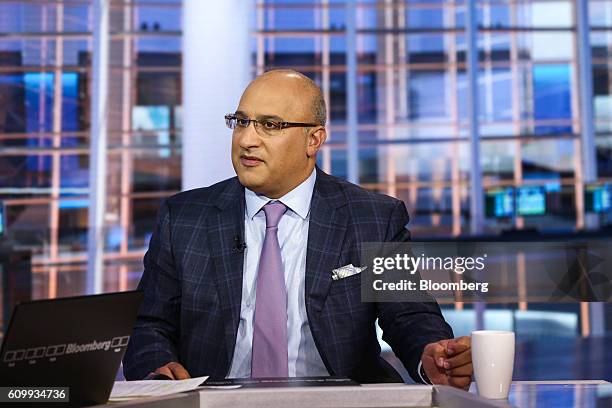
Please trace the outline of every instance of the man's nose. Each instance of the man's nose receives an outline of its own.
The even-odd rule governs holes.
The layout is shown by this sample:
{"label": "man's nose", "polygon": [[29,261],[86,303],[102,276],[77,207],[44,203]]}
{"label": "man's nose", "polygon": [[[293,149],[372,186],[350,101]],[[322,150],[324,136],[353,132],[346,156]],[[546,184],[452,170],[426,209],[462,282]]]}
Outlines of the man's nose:
{"label": "man's nose", "polygon": [[240,146],[246,149],[259,146],[261,142],[261,139],[255,127],[256,126],[254,122],[252,122],[245,128],[241,129],[238,135],[239,141]]}

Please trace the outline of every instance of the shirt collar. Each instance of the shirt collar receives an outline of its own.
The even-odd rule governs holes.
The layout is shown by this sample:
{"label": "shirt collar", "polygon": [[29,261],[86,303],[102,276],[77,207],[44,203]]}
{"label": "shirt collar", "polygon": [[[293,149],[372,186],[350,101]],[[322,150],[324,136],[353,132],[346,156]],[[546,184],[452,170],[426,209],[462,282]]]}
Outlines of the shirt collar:
{"label": "shirt collar", "polygon": [[314,169],[309,177],[296,187],[283,196],[277,199],[271,199],[262,194],[258,194],[245,187],[246,214],[251,220],[262,208],[266,204],[270,201],[280,201],[300,217],[305,220],[308,215],[316,178],[316,169]]}

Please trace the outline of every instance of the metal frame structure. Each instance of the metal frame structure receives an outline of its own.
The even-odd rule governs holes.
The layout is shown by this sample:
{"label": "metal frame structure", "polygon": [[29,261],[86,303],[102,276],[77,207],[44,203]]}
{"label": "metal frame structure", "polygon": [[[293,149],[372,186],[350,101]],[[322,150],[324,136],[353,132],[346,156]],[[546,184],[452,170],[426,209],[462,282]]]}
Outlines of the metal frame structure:
{"label": "metal frame structure", "polygon": [[[576,37],[576,48],[578,55],[578,67],[580,98],[580,122],[581,148],[579,152],[581,156],[581,165],[582,177],[581,189],[583,193],[585,184],[597,181],[597,163],[595,139],[595,121],[593,109],[593,87],[592,64],[588,0],[576,0],[575,7],[575,17],[577,30]],[[583,322],[590,322],[590,329],[583,326],[582,333],[590,333],[595,336],[602,336],[605,332],[605,322],[604,305],[598,302],[589,304],[587,309],[586,305],[582,304]],[[585,226],[591,229],[596,227],[596,221],[593,216],[585,218]]]}
{"label": "metal frame structure", "polygon": [[[472,13],[465,17],[472,23],[459,27],[458,13],[465,6],[460,3],[444,3],[442,27],[414,28],[405,14],[410,9],[443,7],[438,3],[408,3],[395,0],[337,3],[321,0],[316,3],[286,5],[256,0],[254,40],[255,62],[252,74],[267,70],[266,53],[274,54],[276,38],[315,38],[319,65],[295,68],[319,74],[328,105],[332,91],[332,75],[347,72],[348,118],[345,124],[334,121],[328,127],[330,137],[322,152],[323,169],[331,173],[333,153],[344,150],[348,153],[346,174],[351,181],[358,182],[360,148],[374,148],[382,159],[378,169],[379,181],[361,182],[364,187],[402,197],[412,211],[424,193],[432,191],[434,205],[442,208],[445,191],[450,191],[451,222],[444,226],[440,214],[430,216],[432,231],[449,235],[482,231],[482,190],[494,186],[515,186],[543,180],[528,180],[522,168],[528,143],[541,140],[569,140],[574,146],[574,176],[560,179],[560,184],[576,190],[576,228],[589,227],[589,220],[584,214],[582,195],[584,183],[596,180],[610,182],[612,178],[598,177],[595,170],[596,128],[599,124],[594,120],[590,46],[590,32],[607,32],[612,39],[612,27],[589,27],[587,0],[574,0],[574,27],[531,27],[521,24],[520,1],[503,2],[509,7],[509,27],[490,26],[492,2],[467,2]],[[90,16],[94,33],[84,31],[64,32],[65,4],[60,0],[43,7],[42,31],[8,33],[0,41],[30,41],[39,44],[43,65],[19,68],[24,72],[54,73],[54,82],[51,131],[39,131],[39,146],[2,148],[0,156],[36,155],[51,158],[50,187],[0,188],[7,206],[40,205],[48,209],[48,243],[44,254],[34,259],[35,271],[45,275],[46,283],[40,296],[54,297],[60,294],[60,273],[72,270],[83,271],[83,264],[87,263],[87,291],[92,294],[104,290],[103,262],[118,264],[117,290],[130,288],[130,265],[138,267],[145,249],[130,246],[133,199],[165,197],[175,191],[133,192],[133,169],[137,150],[158,147],[137,146],[133,141],[132,107],[136,102],[136,72],[155,71],[157,67],[139,67],[135,59],[140,38],[181,37],[182,31],[139,32],[135,28],[140,1],[125,0],[121,3],[104,0],[91,0],[96,9]],[[549,61],[577,68],[572,83],[572,118],[568,120],[538,120],[522,117],[522,112],[533,115],[533,106],[527,106],[533,98],[532,61],[521,56],[521,49],[530,33],[573,33],[575,56],[570,60]],[[80,40],[91,42],[94,58],[92,68],[75,67],[68,69],[92,74],[91,146],[63,146],[62,138],[68,136],[86,138],[88,131],[63,131],[61,122],[64,104],[61,83],[67,43]],[[489,123],[478,120],[478,110],[472,110],[465,122],[460,116],[460,102],[455,89],[464,84],[461,76],[465,71],[473,108],[477,104],[478,82],[491,86],[496,68],[507,68],[512,76],[512,111],[510,120],[498,122],[509,126],[509,135],[479,135]],[[447,85],[444,98],[448,112],[448,121],[441,122],[401,120],[410,116],[409,91],[414,75],[429,70],[442,71]],[[90,193],[88,253],[63,251],[60,244],[62,222],[60,201],[82,198]],[[511,179],[497,180],[480,171],[478,146],[500,142],[512,147],[513,173]],[[108,208],[105,182],[113,171],[106,159],[119,157],[120,174],[112,186],[121,238],[119,250],[105,253],[103,229]],[[379,114],[376,123],[365,123],[358,118],[359,81],[363,73],[377,72],[381,82],[377,110]],[[64,154],[90,155],[90,189],[61,187],[61,163]],[[420,63],[409,60],[410,50],[408,38],[427,35],[443,37],[446,60],[439,63]],[[448,147],[447,156],[435,158],[430,166],[434,178],[425,181],[419,178],[419,163],[415,160],[403,164],[402,148],[410,152],[422,146],[437,145]],[[276,10],[283,8],[306,9],[315,14],[313,30],[276,29]],[[108,103],[109,77],[121,79],[119,117],[120,131],[105,129],[104,110]],[[603,329],[603,305],[583,304],[581,310],[583,335],[601,333]],[[508,33],[510,61],[497,61],[487,56],[495,41],[495,34]],[[357,62],[364,52],[364,42],[369,35],[379,38],[378,61],[373,64]],[[332,61],[333,40],[348,35],[347,62],[339,66]],[[572,125],[571,135],[528,135],[537,125]],[[109,28],[113,20],[103,18],[111,6],[122,13],[121,25],[112,32]],[[332,27],[333,12],[346,11],[346,27]],[[366,15],[375,9],[381,17],[374,28],[365,26]],[[478,6],[484,9],[483,27],[476,27],[474,10]],[[32,135],[0,134],[0,140],[25,139]],[[441,137],[422,135],[440,128],[446,129],[449,136]],[[120,64],[105,54],[120,46]],[[379,140],[362,140],[359,135],[367,132],[380,134]],[[511,221],[519,229],[530,222],[520,216]],[[41,82],[41,105],[45,105],[46,83]],[[473,215],[468,228],[465,215],[468,203]],[[465,63],[457,55],[466,48],[469,59]],[[479,63],[476,53],[484,48],[485,60]],[[462,165],[468,159],[473,170],[468,174]],[[117,134],[119,143],[106,143],[107,138]],[[612,60],[599,60],[612,72]],[[15,71],[10,67],[0,67],[0,73]],[[407,177],[397,176],[403,165]],[[160,67],[177,73],[179,67]],[[73,197],[63,197],[64,192],[80,194]],[[485,69],[481,78],[474,66]],[[44,108],[39,113],[41,122],[45,120]],[[468,195],[470,186],[480,193]],[[529,306],[522,301],[518,308],[525,309]],[[338,136],[347,133],[346,141]],[[166,7],[183,7],[178,3]]]}
{"label": "metal frame structure", "polygon": [[347,72],[346,77],[347,99],[347,176],[348,181],[357,184],[359,183],[359,162],[357,116],[357,57],[356,42],[357,38],[356,29],[356,3],[350,1],[346,3],[346,66]]}
{"label": "metal frame structure", "polygon": [[106,205],[107,159],[107,144],[108,108],[109,110],[108,97],[109,38],[109,0],[94,0],[93,15],[94,19],[92,65],[92,102],[91,117],[89,199],[88,241],[87,293],[93,294],[103,292],[104,286],[104,265],[103,258],[105,238],[104,222]]}
{"label": "metal frame structure", "polygon": [[[467,188],[471,186],[470,203],[470,233],[477,234],[483,233],[484,219],[483,187],[495,186],[483,178],[480,162],[480,144],[498,140],[514,141],[514,176],[512,182],[498,181],[498,185],[524,185],[522,162],[522,143],[550,138],[561,139],[567,136],[523,136],[523,129],[533,129],[537,123],[546,124],[546,120],[538,122],[532,119],[521,120],[520,104],[529,97],[531,90],[526,88],[527,95],[521,95],[519,71],[523,66],[530,67],[530,62],[522,62],[519,53],[519,36],[524,32],[552,32],[569,30],[562,27],[553,27],[526,29],[518,25],[518,3],[513,1],[509,3],[512,27],[507,28],[511,37],[509,67],[512,73],[512,121],[514,135],[493,137],[480,135],[480,128],[483,124],[479,117],[478,103],[479,71],[483,68],[482,82],[492,87],[492,70],[500,64],[487,59],[483,63],[478,62],[479,38],[480,34],[485,49],[490,49],[492,42],[491,34],[500,30],[490,27],[490,3],[480,4],[484,11],[485,27],[476,27],[476,1],[466,1],[466,20],[465,29],[467,64],[462,64],[456,58],[456,47],[459,30],[453,28],[420,30],[410,28],[402,17],[406,4],[392,0],[382,0],[375,4],[346,4],[346,30],[341,32],[326,30],[327,26],[319,33],[296,30],[274,30],[272,18],[265,27],[264,20],[259,21],[256,39],[263,44],[266,38],[271,42],[276,38],[296,38],[314,35],[324,40],[337,35],[346,35],[347,53],[346,73],[347,77],[347,111],[346,126],[331,124],[331,130],[347,130],[346,144],[333,142],[324,147],[324,151],[347,148],[347,174],[349,180],[355,182],[355,163],[351,157],[359,157],[355,150],[369,145],[355,136],[360,131],[379,130],[385,139],[374,146],[380,146],[379,154],[387,155],[387,160],[382,167],[387,169],[384,183],[362,183],[367,187],[383,191],[396,196],[399,189],[409,188],[409,203],[415,204],[419,188],[430,187],[437,191],[445,187],[451,187],[453,220],[452,235],[459,235],[462,231],[461,202],[465,199]],[[445,69],[456,88],[458,68],[463,65],[467,73],[468,91],[468,137],[463,137],[455,94],[451,99],[451,116],[455,124],[454,142],[443,138],[429,140],[425,138],[419,140],[409,139],[397,140],[394,131],[411,125],[396,121],[397,109],[407,114],[407,109],[401,109],[403,99],[398,100],[394,87],[412,71],[422,69],[405,61],[406,47],[398,47],[398,42],[404,45],[401,34],[446,32],[452,38]],[[355,123],[354,118],[353,95],[357,94],[357,84],[353,78],[355,69],[352,65],[355,40],[350,37],[371,34],[371,30],[354,27],[353,16],[355,6],[359,9],[374,7],[381,11],[380,23],[384,23],[380,51],[385,64],[374,67],[359,65],[358,72],[372,69],[384,74],[383,91],[379,94],[384,97],[382,122],[374,125]],[[451,143],[454,148],[451,165],[451,181],[440,183],[436,177],[430,182],[413,179],[410,183],[396,182],[393,147],[400,143],[415,145],[429,142]],[[469,146],[470,167],[469,184],[460,175],[458,155],[461,143]],[[581,308],[582,322],[589,322],[581,330],[583,335],[594,334],[592,309],[599,306],[591,304],[591,312],[585,303]],[[574,100],[578,91],[582,101],[593,101],[583,90],[584,78],[573,90]],[[319,5],[308,5],[328,17],[331,5],[322,1]],[[477,327],[483,327],[484,305],[478,304],[477,309]],[[525,281],[526,266],[524,260],[519,264],[519,281]],[[268,9],[268,15],[284,5],[267,5],[259,3],[258,7]],[[525,227],[525,219],[519,215],[512,220],[517,228]],[[448,20],[453,26],[457,4],[445,5],[453,15]],[[563,185],[583,186],[584,181],[562,180]],[[272,51],[259,46],[257,60],[263,61],[262,53]],[[577,179],[580,175],[582,161],[579,157],[575,169]],[[581,214],[585,211],[580,205],[581,197],[576,197],[576,204]],[[317,72],[319,68],[310,66],[297,68]],[[519,302],[519,310],[526,310],[528,306],[526,302]],[[575,225],[580,228],[582,215],[578,214]],[[594,164],[594,144],[589,149],[593,157],[589,160]],[[427,7],[427,4],[411,4],[407,7]],[[487,99],[488,110],[492,110],[492,100]],[[578,134],[569,137],[580,143]],[[403,56],[396,61],[396,50]],[[358,141],[359,147],[355,147],[355,137]],[[439,167],[431,170],[439,173]],[[462,308],[460,301],[455,307]],[[590,44],[582,39],[581,44]],[[603,323],[601,316],[597,321]]]}

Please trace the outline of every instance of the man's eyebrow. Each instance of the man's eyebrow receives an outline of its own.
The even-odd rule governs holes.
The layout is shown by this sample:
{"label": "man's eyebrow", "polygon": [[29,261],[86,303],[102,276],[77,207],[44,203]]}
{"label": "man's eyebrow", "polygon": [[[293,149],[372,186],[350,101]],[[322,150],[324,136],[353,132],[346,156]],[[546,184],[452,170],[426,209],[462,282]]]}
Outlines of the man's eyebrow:
{"label": "man's eyebrow", "polygon": [[267,115],[263,114],[265,115],[260,115],[257,117],[259,120],[266,119],[272,119],[280,121],[284,121],[282,120],[284,119],[276,115]]}
{"label": "man's eyebrow", "polygon": [[[267,114],[261,114],[263,115],[258,115],[256,118],[259,120],[271,119],[281,121],[284,119],[277,115]],[[233,114],[240,116],[248,117],[248,116],[245,112],[241,111],[237,111]]]}

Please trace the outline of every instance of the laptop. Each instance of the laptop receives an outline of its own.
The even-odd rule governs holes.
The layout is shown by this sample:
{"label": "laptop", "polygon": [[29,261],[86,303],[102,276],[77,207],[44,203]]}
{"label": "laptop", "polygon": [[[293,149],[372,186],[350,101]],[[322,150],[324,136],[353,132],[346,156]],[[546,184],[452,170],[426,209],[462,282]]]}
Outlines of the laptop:
{"label": "laptop", "polygon": [[0,386],[57,387],[69,387],[69,405],[81,406],[107,403],[121,361],[126,349],[143,296],[141,291],[124,292],[33,301],[18,304],[14,309],[0,352]]}

